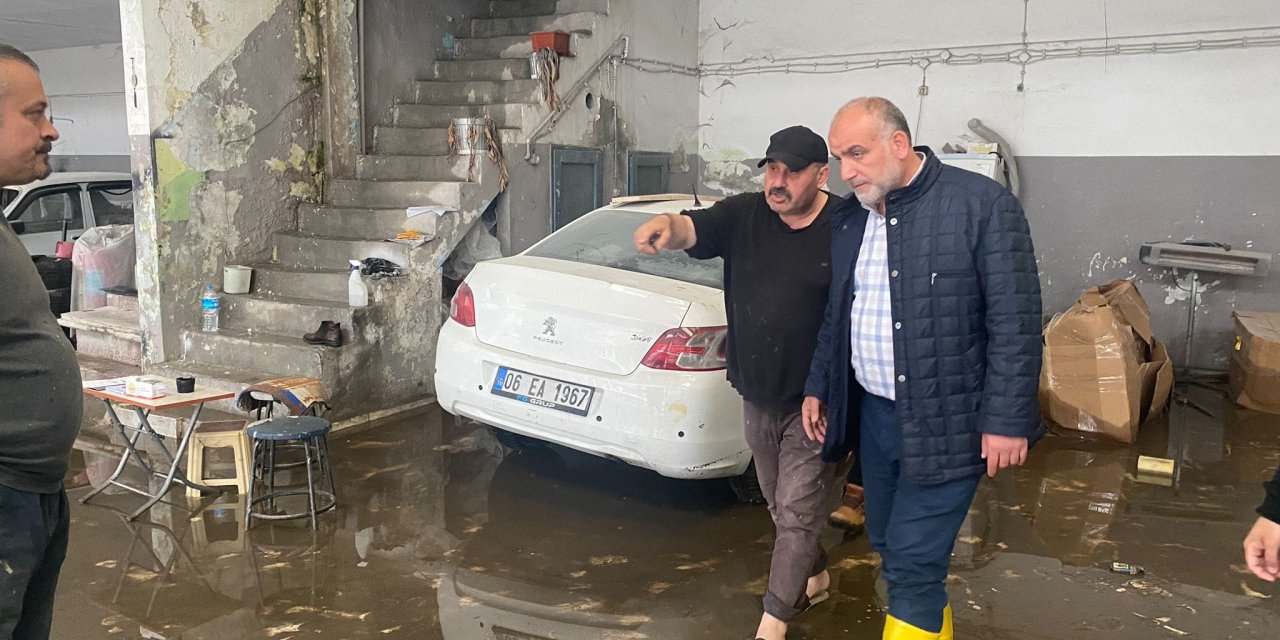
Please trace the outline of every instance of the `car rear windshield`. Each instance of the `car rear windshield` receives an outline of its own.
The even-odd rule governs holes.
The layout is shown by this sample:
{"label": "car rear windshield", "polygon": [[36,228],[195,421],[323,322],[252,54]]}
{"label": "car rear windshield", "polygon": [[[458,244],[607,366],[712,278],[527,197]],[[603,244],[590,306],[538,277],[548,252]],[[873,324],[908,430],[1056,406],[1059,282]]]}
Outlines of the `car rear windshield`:
{"label": "car rear windshield", "polygon": [[722,288],[723,263],[721,259],[695,260],[682,251],[664,251],[654,257],[637,252],[632,240],[634,231],[654,214],[623,210],[599,210],[585,216],[568,227],[554,233],[549,238],[528,251],[526,255],[572,261],[663,277],[718,289]]}

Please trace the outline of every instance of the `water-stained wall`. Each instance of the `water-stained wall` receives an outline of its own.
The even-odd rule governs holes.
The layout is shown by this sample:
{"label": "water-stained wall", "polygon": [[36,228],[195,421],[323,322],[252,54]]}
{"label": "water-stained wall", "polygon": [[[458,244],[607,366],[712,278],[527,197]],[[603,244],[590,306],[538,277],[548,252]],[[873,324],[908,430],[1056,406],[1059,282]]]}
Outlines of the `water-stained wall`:
{"label": "water-stained wall", "polygon": [[177,358],[179,331],[197,321],[199,291],[204,283],[220,283],[223,265],[271,259],[272,233],[294,227],[298,202],[319,200],[323,192],[323,147],[316,133],[321,96],[321,49],[317,0],[265,0],[249,3],[229,0],[122,0],[122,25],[132,167],[137,185],[138,284],[148,363]]}

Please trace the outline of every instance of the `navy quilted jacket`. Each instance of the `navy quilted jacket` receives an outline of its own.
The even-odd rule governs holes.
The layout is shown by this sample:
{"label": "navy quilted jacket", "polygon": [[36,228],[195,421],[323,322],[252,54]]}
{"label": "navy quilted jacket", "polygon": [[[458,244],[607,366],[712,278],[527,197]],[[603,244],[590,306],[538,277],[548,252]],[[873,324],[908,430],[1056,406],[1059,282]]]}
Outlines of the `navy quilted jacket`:
{"label": "navy quilted jacket", "polygon": [[[905,479],[918,484],[935,484],[979,474],[986,468],[981,456],[981,433],[1036,439],[1041,432],[1037,393],[1041,362],[1041,299],[1035,254],[1025,214],[1015,197],[992,180],[969,171],[943,165],[927,147],[916,148],[926,154],[925,166],[911,185],[888,193],[886,201],[888,256],[894,336],[896,414],[903,432],[901,470]],[[830,297],[805,392],[828,404],[828,429],[822,457],[836,462],[857,446],[860,387],[852,377],[850,362],[850,312],[853,296],[852,277],[869,213],[853,198],[832,220],[832,280]]]}

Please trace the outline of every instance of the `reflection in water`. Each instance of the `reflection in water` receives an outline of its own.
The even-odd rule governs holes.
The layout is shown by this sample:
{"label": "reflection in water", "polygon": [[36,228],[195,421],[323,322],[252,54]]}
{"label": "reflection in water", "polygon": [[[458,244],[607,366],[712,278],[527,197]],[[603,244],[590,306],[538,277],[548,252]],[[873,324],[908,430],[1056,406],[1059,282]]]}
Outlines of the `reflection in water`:
{"label": "reflection in water", "polygon": [[[462,640],[528,640],[606,638],[681,640],[748,637],[758,617],[773,535],[766,509],[738,505],[724,481],[679,481],[579,453],[550,447],[514,454],[497,443],[485,428],[441,420],[437,410],[376,429],[337,434],[331,439],[340,504],[313,533],[303,521],[258,525],[245,533],[243,504],[233,494],[196,501],[194,512],[159,504],[141,524],[118,517],[135,499],[110,495],[98,506],[73,505],[72,546],[58,599],[55,638],[396,638]],[[1239,572],[1239,542],[1259,497],[1259,483],[1280,460],[1280,418],[1222,410],[1227,426],[1192,411],[1145,428],[1134,447],[1050,436],[1033,451],[1028,467],[983,482],[957,541],[949,588],[962,638],[1050,638],[1275,638],[1280,621],[1280,600],[1249,596],[1278,593]],[[825,532],[833,567],[832,600],[795,620],[794,638],[878,637],[883,599],[875,593],[878,561],[862,537],[844,540],[834,528]],[[1173,487],[1141,483],[1133,474],[1136,455],[1176,456],[1183,471]],[[1106,570],[1112,559],[1143,565],[1145,576],[1122,576]]]}

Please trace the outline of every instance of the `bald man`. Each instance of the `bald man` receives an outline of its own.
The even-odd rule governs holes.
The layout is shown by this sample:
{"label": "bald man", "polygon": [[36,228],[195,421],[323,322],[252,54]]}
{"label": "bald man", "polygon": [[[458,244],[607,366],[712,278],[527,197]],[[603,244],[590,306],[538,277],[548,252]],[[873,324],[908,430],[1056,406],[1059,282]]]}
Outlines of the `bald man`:
{"label": "bald man", "polygon": [[906,119],[898,108],[884,98],[859,98],[839,110],[827,140],[857,203],[832,220],[832,287],[801,410],[807,433],[824,443],[823,458],[834,461],[856,448],[863,472],[867,536],[882,558],[882,574],[888,586],[889,608],[883,637],[892,640],[951,640],[953,633],[945,586],[952,548],[982,475],[1024,462],[1030,441],[1041,432],[1037,395],[1041,358],[1041,301],[1035,256],[1027,221],[1016,198],[992,179],[942,164],[928,147],[913,147]]}

